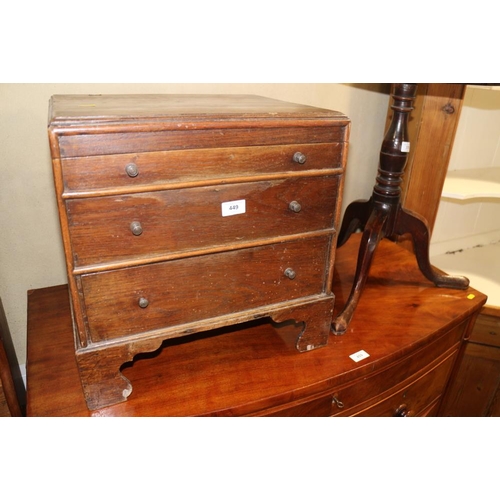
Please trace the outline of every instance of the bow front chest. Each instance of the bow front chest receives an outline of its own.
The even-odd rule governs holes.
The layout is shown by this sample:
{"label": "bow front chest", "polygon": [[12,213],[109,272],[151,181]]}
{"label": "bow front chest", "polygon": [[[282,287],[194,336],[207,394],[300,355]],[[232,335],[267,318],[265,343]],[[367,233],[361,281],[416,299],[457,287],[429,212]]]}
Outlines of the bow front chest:
{"label": "bow front chest", "polygon": [[296,341],[297,351],[307,351],[327,345],[334,304],[332,284],[338,222],[350,123],[346,117],[338,112],[248,95],[68,95],[51,97],[48,129],[66,261],[78,368],[88,408],[95,409],[126,400],[133,387],[120,371],[120,367],[139,353],[157,350],[164,340],[265,317],[277,322],[289,320],[304,324]]}

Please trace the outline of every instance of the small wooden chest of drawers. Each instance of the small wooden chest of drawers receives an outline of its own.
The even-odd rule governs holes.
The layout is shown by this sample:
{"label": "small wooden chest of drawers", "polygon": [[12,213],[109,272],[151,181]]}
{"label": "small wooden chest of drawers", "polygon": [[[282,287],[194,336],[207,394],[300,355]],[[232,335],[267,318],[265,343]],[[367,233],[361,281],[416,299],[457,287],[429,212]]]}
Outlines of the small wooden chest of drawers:
{"label": "small wooden chest of drawers", "polygon": [[334,302],[332,286],[336,241],[350,122],[342,113],[253,96],[189,95],[126,95],[118,96],[53,96],[50,107],[49,136],[66,260],[79,372],[88,407],[92,410],[126,400],[133,387],[121,373],[119,367],[139,353],[156,350],[164,340],[265,317],[278,321],[293,320],[304,325],[296,339],[296,350],[305,352],[327,345]]}

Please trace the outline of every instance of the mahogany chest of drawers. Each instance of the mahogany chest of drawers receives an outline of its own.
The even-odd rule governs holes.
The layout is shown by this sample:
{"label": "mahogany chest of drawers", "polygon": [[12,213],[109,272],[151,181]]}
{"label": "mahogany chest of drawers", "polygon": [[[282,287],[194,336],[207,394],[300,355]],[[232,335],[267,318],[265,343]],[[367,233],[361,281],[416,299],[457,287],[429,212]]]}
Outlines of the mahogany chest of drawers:
{"label": "mahogany chest of drawers", "polygon": [[296,351],[309,351],[327,345],[334,304],[332,288],[337,230],[350,123],[342,113],[253,96],[231,95],[100,95],[92,96],[54,96],[50,103],[49,136],[70,291],[76,358],[88,409],[96,409],[126,400],[133,388],[119,368],[139,353],[157,350],[164,340],[266,317],[278,322],[292,320],[301,325],[295,343]]}

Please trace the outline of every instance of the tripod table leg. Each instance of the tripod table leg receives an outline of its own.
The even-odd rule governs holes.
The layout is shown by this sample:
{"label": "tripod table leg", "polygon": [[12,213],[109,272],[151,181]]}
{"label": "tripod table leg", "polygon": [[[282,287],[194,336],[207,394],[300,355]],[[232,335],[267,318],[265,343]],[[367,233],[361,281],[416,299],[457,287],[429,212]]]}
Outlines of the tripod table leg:
{"label": "tripod table leg", "polygon": [[414,246],[414,250],[419,268],[424,276],[438,287],[443,287],[455,289],[465,289],[469,286],[469,282],[468,278],[461,276],[451,276],[439,273],[431,266],[429,255],[429,239],[430,241],[429,231],[426,222],[417,215],[410,212],[400,207],[398,213],[394,233],[401,235],[410,233]]}
{"label": "tripod table leg", "polygon": [[374,210],[371,215],[364,230],[359,249],[357,266],[354,278],[354,282],[348,299],[341,313],[332,321],[332,332],[337,335],[341,335],[345,333],[357,306],[368,277],[369,271],[374,254],[379,242],[384,236],[383,228],[388,216],[387,212]]}

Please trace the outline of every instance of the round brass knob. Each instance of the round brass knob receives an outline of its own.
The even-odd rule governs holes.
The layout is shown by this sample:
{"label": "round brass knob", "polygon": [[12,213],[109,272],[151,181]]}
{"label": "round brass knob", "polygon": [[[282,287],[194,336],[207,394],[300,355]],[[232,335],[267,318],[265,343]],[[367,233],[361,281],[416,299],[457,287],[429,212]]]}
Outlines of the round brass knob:
{"label": "round brass knob", "polygon": [[141,223],[137,221],[133,221],[130,225],[130,229],[132,233],[136,236],[138,236],[142,234],[143,230]]}
{"label": "round brass knob", "polygon": [[144,308],[148,307],[149,303],[149,302],[146,298],[142,297],[140,297],[138,303],[139,307]]}
{"label": "round brass knob", "polygon": [[403,404],[398,407],[393,416],[396,417],[408,417],[410,413],[410,412],[408,409],[406,404]]}
{"label": "round brass knob", "polygon": [[292,268],[288,268],[284,271],[284,275],[290,279],[291,280],[295,279],[296,275],[296,273]]}
{"label": "round brass knob", "polygon": [[301,210],[301,206],[298,202],[294,200],[295,201],[290,202],[289,207],[290,210],[296,213],[299,213]]}
{"label": "round brass knob", "polygon": [[293,156],[293,161],[300,164],[304,164],[306,161],[306,155],[300,152],[296,152]]}
{"label": "round brass knob", "polygon": [[139,171],[137,165],[133,163],[129,163],[125,168],[125,170],[128,176],[134,178],[132,177],[136,177],[139,173]]}

